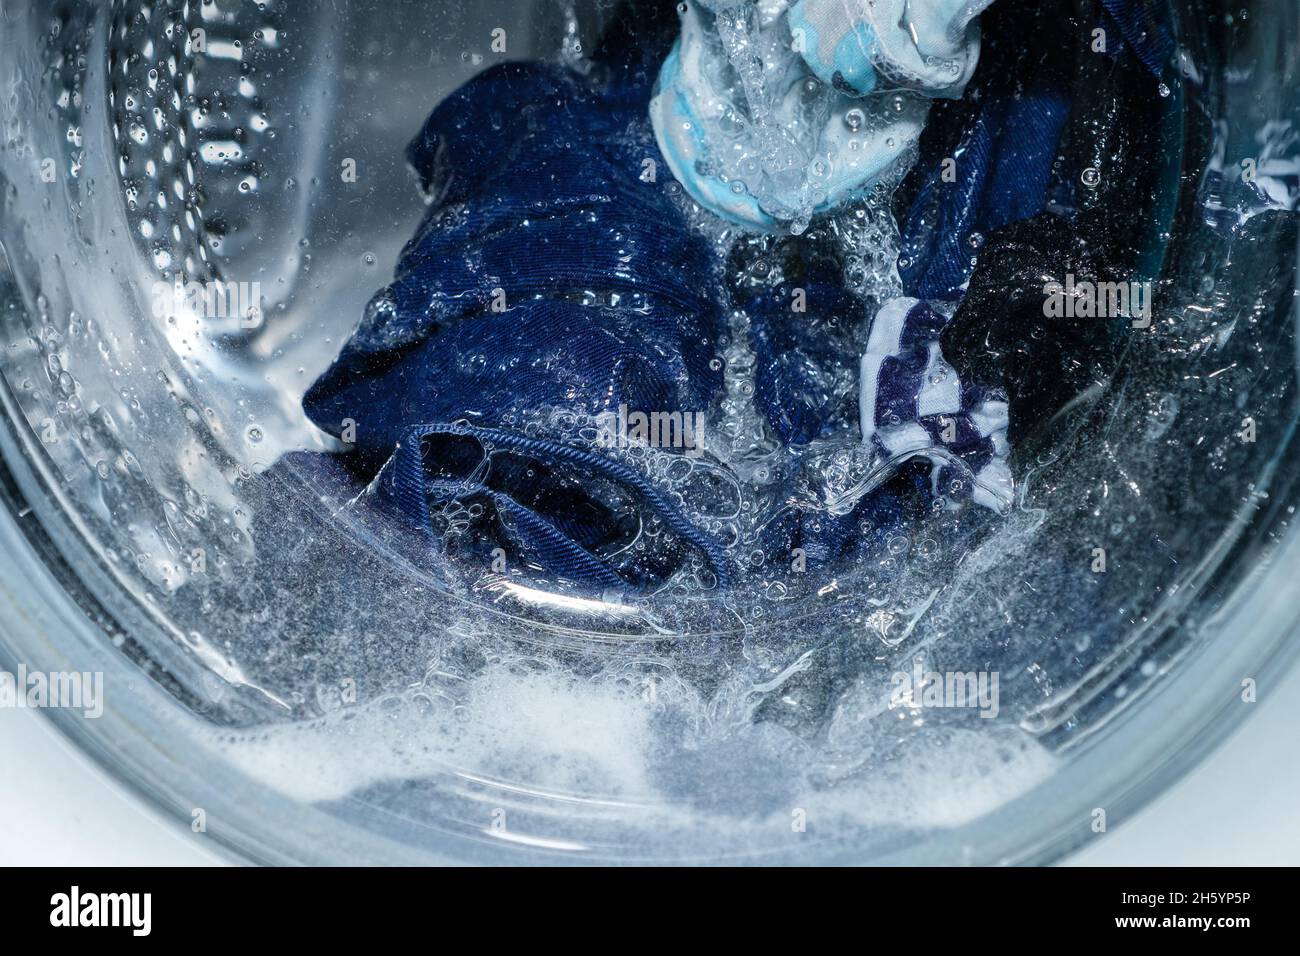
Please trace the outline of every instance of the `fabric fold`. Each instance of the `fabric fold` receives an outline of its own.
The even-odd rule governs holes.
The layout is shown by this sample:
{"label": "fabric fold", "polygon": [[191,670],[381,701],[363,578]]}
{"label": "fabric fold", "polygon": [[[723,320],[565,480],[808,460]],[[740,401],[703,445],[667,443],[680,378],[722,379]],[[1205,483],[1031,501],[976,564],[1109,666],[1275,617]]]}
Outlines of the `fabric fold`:
{"label": "fabric fold", "polygon": [[[723,380],[713,352],[722,329],[719,288],[707,243],[689,232],[664,183],[641,178],[646,161],[661,162],[644,118],[649,87],[579,75],[543,64],[508,64],[485,72],[436,108],[409,153],[432,202],[424,222],[402,253],[393,282],[376,296],[340,356],[303,399],[309,417],[329,433],[354,439],[356,470],[436,543],[451,513],[458,547],[488,566],[495,554],[587,587],[652,588],[694,554],[721,583],[729,578],[724,554],[647,477],[588,446],[580,426],[621,407],[683,415],[707,410]],[[515,135],[492,135],[507,124]],[[558,417],[576,425],[557,429]]]}

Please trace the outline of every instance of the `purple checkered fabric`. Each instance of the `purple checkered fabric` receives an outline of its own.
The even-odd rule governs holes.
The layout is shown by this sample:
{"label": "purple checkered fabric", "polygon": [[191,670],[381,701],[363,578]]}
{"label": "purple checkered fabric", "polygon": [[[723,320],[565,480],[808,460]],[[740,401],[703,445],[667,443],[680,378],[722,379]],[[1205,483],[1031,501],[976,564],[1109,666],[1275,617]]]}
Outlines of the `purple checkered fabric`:
{"label": "purple checkered fabric", "polygon": [[954,368],[944,360],[938,338],[951,316],[927,302],[906,297],[889,300],[875,316],[861,363],[860,382],[860,413],[863,438],[890,459],[923,456],[931,458],[936,465],[933,474],[936,496],[950,500],[973,499],[976,503],[1000,511],[1011,504],[1013,484],[1007,461],[1008,404],[1003,395],[962,381]]}

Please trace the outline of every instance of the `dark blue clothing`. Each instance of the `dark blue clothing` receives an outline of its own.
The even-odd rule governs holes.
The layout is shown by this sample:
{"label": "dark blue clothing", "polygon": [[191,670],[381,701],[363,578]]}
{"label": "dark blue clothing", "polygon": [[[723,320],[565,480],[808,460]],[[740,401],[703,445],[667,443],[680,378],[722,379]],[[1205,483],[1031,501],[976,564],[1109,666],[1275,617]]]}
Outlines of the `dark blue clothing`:
{"label": "dark blue clothing", "polygon": [[[360,467],[378,472],[377,492],[390,496],[418,528],[430,527],[431,507],[475,501],[498,527],[479,542],[484,560],[498,546],[555,575],[595,586],[640,588],[661,579],[681,559],[681,547],[698,548],[722,582],[730,576],[721,549],[688,521],[643,475],[598,453],[521,431],[528,416],[548,407],[588,416],[619,410],[704,412],[722,384],[721,365],[713,360],[721,327],[720,292],[707,243],[691,234],[662,182],[642,181],[647,159],[665,169],[644,122],[647,86],[617,82],[602,86],[551,64],[509,64],[487,71],[437,107],[408,153],[434,204],[402,254],[393,283],[374,299],[363,322],[332,367],[309,391],[303,403],[312,420],[336,436],[353,419]],[[628,500],[664,526],[677,545],[633,562],[623,550],[637,530],[628,526]]]}
{"label": "dark blue clothing", "polygon": [[[645,591],[665,581],[689,559],[701,563],[725,589],[743,562],[657,476],[550,425],[547,409],[585,418],[619,411],[705,413],[716,403],[725,378],[719,350],[728,298],[713,248],[688,228],[645,117],[659,52],[634,43],[605,51],[588,77],[540,62],[503,64],[471,80],[435,109],[408,152],[431,203],[424,221],[403,250],[392,283],[378,294],[336,361],[303,398],[307,415],[325,431],[356,443],[344,460],[355,480],[371,487],[355,506],[396,512],[427,541],[432,562],[454,557],[487,568],[503,553],[511,564],[588,588]],[[903,279],[918,298],[955,297],[971,273],[972,238],[1041,212],[1054,176],[1052,166],[1073,102],[1065,77],[1048,69],[1043,74],[973,86],[983,94],[948,111],[962,144],[958,179],[949,184],[923,151],[922,180],[904,224]],[[803,283],[809,311],[790,311],[786,288],[769,289],[747,302],[756,367],[756,404],[796,460],[807,443],[843,431],[857,397],[854,372],[864,344],[863,306],[844,289],[837,269],[813,257]],[[847,513],[834,516],[808,502],[776,508],[756,544],[775,556],[800,547],[820,567],[869,558],[892,531],[923,515],[933,502],[932,479],[924,470],[906,467]],[[1105,7],[1144,64],[1166,56],[1135,12],[1148,4],[1109,0]]]}
{"label": "dark blue clothing", "polygon": [[[1102,0],[1096,27],[1104,31],[1104,53],[1094,51],[1092,30],[1078,35],[1071,27],[1059,45],[1052,37],[1068,22],[1060,9],[1025,10],[1020,4],[996,3],[984,17],[985,42],[978,71],[962,101],[936,105],[931,127],[949,126],[953,133],[944,137],[942,129],[928,129],[914,176],[920,183],[901,221],[902,243],[899,267],[907,294],[924,299],[956,299],[971,276],[980,246],[996,229],[1043,213],[1055,191],[1070,201],[1087,162],[1078,162],[1083,150],[1062,157],[1063,133],[1079,98],[1096,95],[1095,88],[1079,90],[1079,76],[1091,71],[1097,58],[1122,64],[1130,55],[1142,65],[1146,86],[1125,91],[1139,100],[1156,101],[1158,82],[1170,68],[1173,46],[1165,0]],[[1001,17],[1013,23],[1014,29],[1000,29]]]}

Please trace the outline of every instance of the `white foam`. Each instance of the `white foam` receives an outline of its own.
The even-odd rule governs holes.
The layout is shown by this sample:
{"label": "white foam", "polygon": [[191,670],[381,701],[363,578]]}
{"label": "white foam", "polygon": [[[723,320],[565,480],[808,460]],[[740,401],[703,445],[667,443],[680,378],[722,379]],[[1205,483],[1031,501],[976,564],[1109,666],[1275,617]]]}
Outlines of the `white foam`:
{"label": "white foam", "polygon": [[[672,830],[712,833],[719,848],[750,845],[760,850],[788,831],[792,812],[804,813],[810,826],[903,827],[921,830],[959,826],[995,809],[1049,777],[1057,760],[1028,736],[1002,723],[971,729],[916,725],[917,716],[881,709],[853,727],[840,721],[837,732],[863,751],[837,768],[846,774],[838,781],[812,783],[808,772],[825,774],[827,765],[797,738],[770,724],[699,725],[684,739],[671,740],[657,732],[656,717],[687,705],[686,699],[649,698],[630,684],[580,681],[554,673],[520,674],[489,667],[456,707],[418,706],[416,698],[392,698],[350,708],[323,719],[218,738],[219,749],[242,771],[289,797],[309,802],[338,800],[386,782],[421,779],[495,781],[519,793],[577,796],[563,820],[550,820],[544,837],[578,840],[608,821],[608,803],[622,801],[623,822],[641,826],[647,842],[659,842]],[[882,738],[904,741],[888,756],[876,746]],[[693,773],[691,781],[662,776],[665,768],[672,774]]]}
{"label": "white foam", "polygon": [[463,702],[453,706],[419,695],[393,697],[344,709],[321,719],[272,727],[247,735],[220,735],[217,746],[243,771],[291,797],[306,801],[330,801],[382,782],[435,776],[451,772],[518,782],[557,792],[595,791],[614,796],[642,796],[651,792],[644,771],[650,711],[625,688],[592,684],[552,673],[514,674],[494,666],[470,684]]}

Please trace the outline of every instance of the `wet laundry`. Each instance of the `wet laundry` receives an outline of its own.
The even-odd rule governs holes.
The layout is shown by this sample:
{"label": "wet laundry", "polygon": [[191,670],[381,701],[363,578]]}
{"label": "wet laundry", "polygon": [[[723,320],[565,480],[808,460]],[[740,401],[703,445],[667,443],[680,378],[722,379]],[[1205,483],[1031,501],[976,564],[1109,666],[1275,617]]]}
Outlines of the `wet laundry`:
{"label": "wet laundry", "polygon": [[[982,40],[994,69],[976,68],[975,6],[939,3],[912,24],[945,24],[951,69],[905,76],[899,37],[881,32],[873,46],[856,20],[845,32],[870,64],[848,69],[849,47],[815,45],[785,68],[821,85],[813,107],[841,110],[835,129],[908,141],[905,161],[870,159],[851,176],[810,192],[796,159],[808,151],[789,129],[830,130],[830,122],[759,131],[749,110],[748,133],[792,149],[785,172],[726,186],[702,154],[683,166],[689,148],[663,131],[664,111],[678,93],[692,107],[691,69],[702,83],[720,49],[735,73],[737,44],[763,44],[778,10],[827,24],[814,3],[689,7],[681,22],[624,7],[623,21],[650,16],[633,31],[617,21],[584,73],[548,63],[506,63],[473,78],[436,108],[407,152],[430,204],[427,215],[338,359],[304,396],[305,411],[326,433],[353,438],[341,459],[359,490],[352,507],[391,511],[427,540],[430,559],[494,568],[503,554],[511,568],[595,590],[652,592],[684,571],[725,590],[747,574],[740,550],[805,551],[830,570],[878,552],[888,535],[935,508],[973,503],[972,530],[1009,505],[1017,417],[1036,418],[1033,402],[1079,383],[1067,373],[1083,354],[1111,361],[1115,337],[1083,329],[1034,368],[973,348],[983,327],[1016,336],[1009,319],[995,316],[1008,287],[990,272],[1010,264],[998,249],[1028,251],[1011,230],[1044,230],[1056,237],[1023,269],[1069,266],[1081,277],[1136,259],[1077,256],[1072,238],[1094,212],[1056,159],[1059,144],[1087,121],[1073,84],[1115,82],[1113,71],[1082,81],[1059,49],[1030,55],[1014,82],[1005,75],[1014,41]],[[899,179],[918,160],[895,200],[903,241],[897,269],[906,295],[871,304],[848,287],[835,258],[798,251],[810,218],[850,197],[888,164]],[[711,505],[730,500],[737,484],[695,424],[714,421],[729,378],[721,344],[735,334],[733,311],[747,315],[743,334],[755,359],[752,404],[787,463],[745,534]],[[807,310],[789,310],[792,278],[739,291],[728,279],[731,265],[692,220],[681,190],[729,221],[784,233],[795,248]],[[819,496],[799,484],[830,447],[859,447],[873,474],[846,498]],[[635,412],[680,417],[697,429],[691,443],[643,452],[609,424]],[[1150,75],[1143,32],[1129,15],[1126,46],[1111,59],[1125,78]],[[849,105],[885,89],[881,116],[848,117]],[[755,87],[737,73],[732,103],[770,95],[766,77]],[[997,18],[1024,14],[1017,0],[999,0],[985,16]],[[948,99],[923,137],[920,124],[934,97]],[[680,180],[644,175],[647,165],[680,171]],[[957,179],[944,177],[942,160],[958,150]],[[1058,30],[1063,50],[1080,39],[1073,28]]]}
{"label": "wet laundry", "polygon": [[707,0],[685,6],[680,38],[664,61],[650,110],[659,143],[675,176],[701,205],[720,216],[754,228],[773,229],[787,223],[803,229],[811,215],[841,205],[879,181],[902,175],[909,167],[932,97],[959,97],[976,66],[979,42],[973,19],[991,0],[925,2],[846,0],[773,0],[759,3]]}

